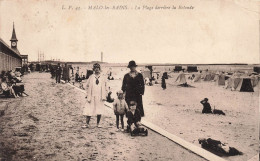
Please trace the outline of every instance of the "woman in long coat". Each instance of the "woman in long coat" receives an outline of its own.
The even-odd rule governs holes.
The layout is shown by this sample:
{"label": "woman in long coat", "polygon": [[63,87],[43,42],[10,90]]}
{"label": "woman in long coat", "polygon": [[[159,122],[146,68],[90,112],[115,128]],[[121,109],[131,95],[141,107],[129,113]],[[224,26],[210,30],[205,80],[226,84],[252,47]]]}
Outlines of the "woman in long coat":
{"label": "woman in long coat", "polygon": [[100,73],[100,65],[97,63],[93,65],[93,69],[95,73],[91,75],[87,81],[87,83],[86,87],[87,93],[86,97],[87,101],[83,110],[83,115],[86,116],[86,125],[82,126],[85,127],[89,127],[89,122],[91,118],[91,116],[93,116],[97,115],[97,127],[101,127],[99,123],[100,123],[101,116],[104,112],[104,101],[106,101],[107,91],[108,91],[107,88],[106,78],[102,77]]}
{"label": "woman in long coat", "polygon": [[140,112],[142,117],[144,116],[144,111],[143,107],[142,96],[144,93],[145,88],[144,83],[144,79],[141,73],[137,72],[136,69],[136,65],[135,61],[130,61],[128,65],[128,68],[130,68],[130,72],[126,74],[125,75],[123,79],[122,88],[122,89],[125,94],[125,99],[129,107],[130,101],[136,101],[137,103],[137,110],[138,108]]}
{"label": "woman in long coat", "polygon": [[165,76],[163,74],[162,79],[161,86],[163,89],[164,91],[166,89],[166,85]]}
{"label": "woman in long coat", "polygon": [[63,68],[63,78],[66,83],[69,81],[69,69],[66,63],[65,62],[65,66]]}

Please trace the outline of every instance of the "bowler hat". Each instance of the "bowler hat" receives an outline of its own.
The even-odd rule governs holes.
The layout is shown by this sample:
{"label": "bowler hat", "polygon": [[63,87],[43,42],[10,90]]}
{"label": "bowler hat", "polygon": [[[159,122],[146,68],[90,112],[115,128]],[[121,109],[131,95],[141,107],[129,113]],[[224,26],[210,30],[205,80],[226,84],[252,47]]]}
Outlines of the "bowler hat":
{"label": "bowler hat", "polygon": [[133,60],[129,62],[128,67],[128,68],[132,67],[136,67],[137,66],[135,60],[134,62]]}

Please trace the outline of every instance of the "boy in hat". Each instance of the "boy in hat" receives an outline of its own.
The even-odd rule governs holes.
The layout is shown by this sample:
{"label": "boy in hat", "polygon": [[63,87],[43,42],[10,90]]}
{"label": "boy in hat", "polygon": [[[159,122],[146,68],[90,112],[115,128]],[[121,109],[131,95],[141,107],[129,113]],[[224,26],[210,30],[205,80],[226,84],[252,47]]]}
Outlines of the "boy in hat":
{"label": "boy in hat", "polygon": [[200,102],[203,106],[202,114],[203,113],[212,113],[210,104],[208,102],[208,98],[203,98],[205,99]]}

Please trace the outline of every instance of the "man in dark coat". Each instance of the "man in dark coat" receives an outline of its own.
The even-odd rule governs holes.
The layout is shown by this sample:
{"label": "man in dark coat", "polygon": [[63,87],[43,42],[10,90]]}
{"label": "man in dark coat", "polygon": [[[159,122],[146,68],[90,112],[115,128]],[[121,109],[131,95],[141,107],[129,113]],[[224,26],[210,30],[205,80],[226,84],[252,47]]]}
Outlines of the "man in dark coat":
{"label": "man in dark coat", "polygon": [[62,70],[61,65],[60,67],[60,63],[58,63],[58,66],[56,68],[56,73],[55,71],[56,75],[56,83],[60,83],[61,76]]}
{"label": "man in dark coat", "polygon": [[136,71],[136,65],[135,61],[130,61],[128,65],[128,68],[130,68],[130,72],[126,74],[125,75],[123,79],[122,89],[125,94],[125,99],[129,107],[130,101],[136,101],[137,103],[137,109],[139,110],[142,117],[144,116],[144,111],[143,107],[142,96],[144,93],[145,88],[144,84],[144,80],[142,74]]}
{"label": "man in dark coat", "polygon": [[67,65],[67,63],[65,63],[65,66],[63,68],[63,78],[66,83],[69,81],[69,69]]}
{"label": "man in dark coat", "polygon": [[163,75],[162,78],[161,86],[163,89],[164,91],[166,88],[166,83],[165,78],[166,80],[165,75]]}

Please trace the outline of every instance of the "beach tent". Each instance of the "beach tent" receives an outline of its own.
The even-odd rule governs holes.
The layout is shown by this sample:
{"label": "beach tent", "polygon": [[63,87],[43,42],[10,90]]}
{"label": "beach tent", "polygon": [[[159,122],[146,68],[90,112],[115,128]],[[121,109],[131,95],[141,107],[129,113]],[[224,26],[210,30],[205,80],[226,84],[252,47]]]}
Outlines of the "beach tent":
{"label": "beach tent", "polygon": [[199,73],[200,74],[196,74],[193,80],[193,82],[199,82],[201,79],[201,74]]}
{"label": "beach tent", "polygon": [[178,76],[176,80],[176,82],[179,82],[181,84],[187,83],[185,75],[182,71]]}
{"label": "beach tent", "polygon": [[225,75],[221,74],[219,75],[218,75],[217,79],[216,83],[217,81],[217,85],[221,85],[225,86]]}
{"label": "beach tent", "polygon": [[259,77],[254,75],[253,75],[249,78],[251,78],[251,83],[253,87],[257,86],[259,82]]}
{"label": "beach tent", "polygon": [[182,66],[175,66],[174,72],[178,72],[182,70]]}
{"label": "beach tent", "polygon": [[239,77],[233,76],[229,78],[228,81],[226,88],[231,88],[232,90],[237,89],[238,86],[241,80],[241,78]]}
{"label": "beach tent", "polygon": [[197,67],[198,66],[188,66],[187,69],[188,72],[198,72]]}
{"label": "beach tent", "polygon": [[239,90],[241,92],[254,92],[253,87],[251,83],[251,79],[249,78],[242,78],[236,90]]}
{"label": "beach tent", "polygon": [[215,76],[215,74],[213,73],[207,73],[205,76],[204,81],[210,81],[214,80]]}
{"label": "beach tent", "polygon": [[[228,79],[228,84],[226,88],[231,88],[233,90],[243,92],[254,92],[253,85],[254,81],[252,81],[252,78],[248,77],[232,77]],[[256,85],[255,83],[255,87],[258,83],[258,81]]]}
{"label": "beach tent", "polygon": [[215,74],[213,81],[217,81],[218,79],[219,74]]}
{"label": "beach tent", "polygon": [[151,79],[152,78],[151,71],[148,69],[146,69],[141,72],[143,76],[143,78],[147,78]]}
{"label": "beach tent", "polygon": [[208,71],[202,71],[201,75],[201,79],[205,79],[205,78],[208,73]]}

